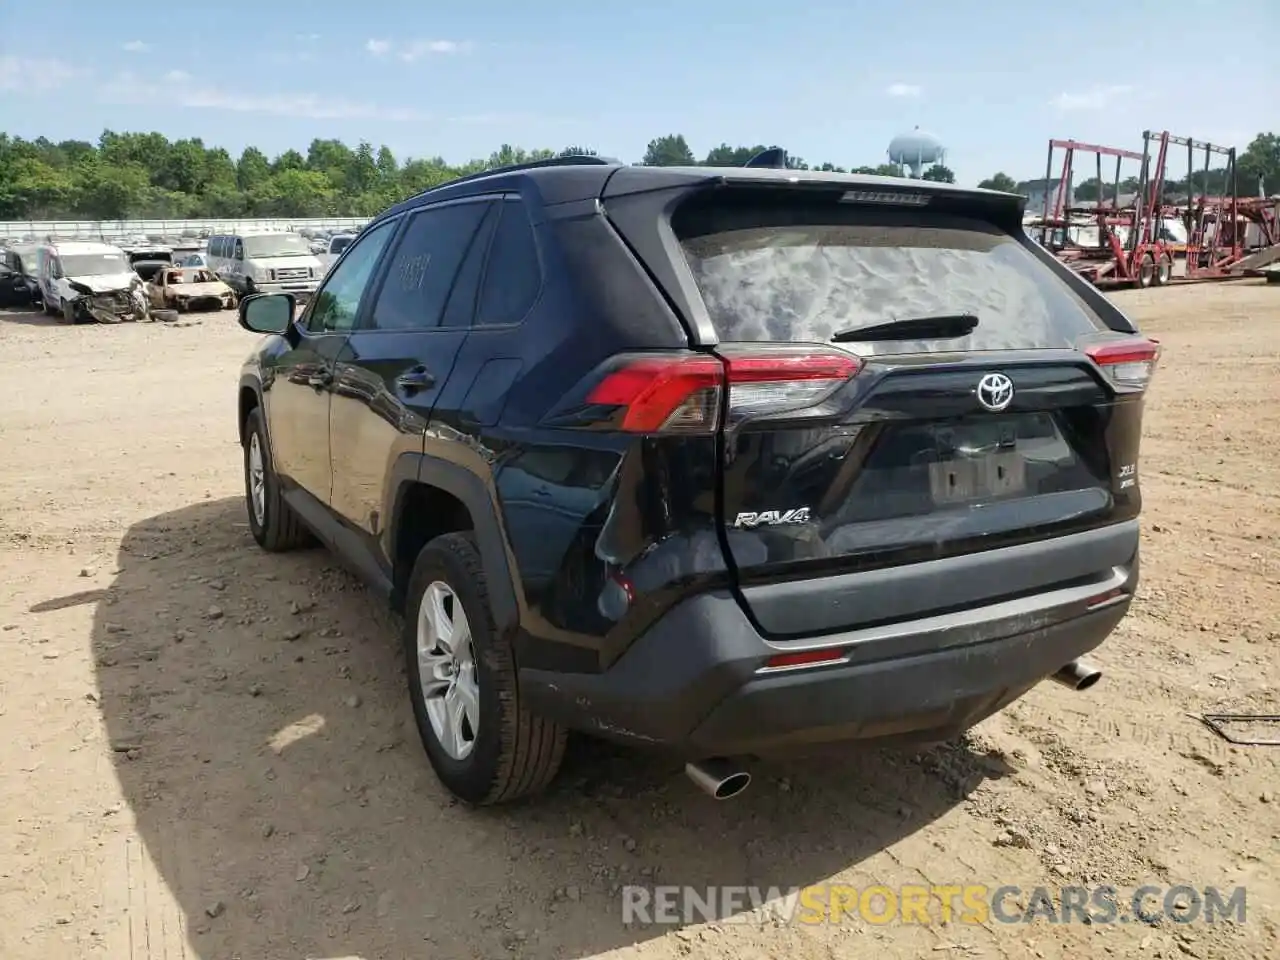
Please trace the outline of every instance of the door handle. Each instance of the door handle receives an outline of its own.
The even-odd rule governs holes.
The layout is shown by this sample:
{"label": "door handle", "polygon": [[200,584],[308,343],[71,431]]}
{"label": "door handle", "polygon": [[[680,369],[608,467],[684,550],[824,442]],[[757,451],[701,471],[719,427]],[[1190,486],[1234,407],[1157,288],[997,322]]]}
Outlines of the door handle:
{"label": "door handle", "polygon": [[333,381],[332,373],[327,372],[309,375],[306,382],[313,388],[320,389],[331,385]]}
{"label": "door handle", "polygon": [[435,377],[425,366],[419,365],[409,369],[398,376],[395,381],[398,388],[404,392],[411,393],[432,387],[435,382]]}

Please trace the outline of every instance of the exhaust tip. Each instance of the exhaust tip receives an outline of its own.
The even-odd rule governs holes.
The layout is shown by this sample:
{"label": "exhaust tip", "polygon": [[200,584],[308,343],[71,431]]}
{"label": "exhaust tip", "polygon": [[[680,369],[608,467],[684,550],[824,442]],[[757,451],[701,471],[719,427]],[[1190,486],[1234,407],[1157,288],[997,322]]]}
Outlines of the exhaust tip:
{"label": "exhaust tip", "polygon": [[1065,665],[1056,672],[1052,677],[1054,681],[1075,691],[1080,692],[1088,689],[1097,683],[1102,677],[1102,671],[1091,663],[1083,660],[1076,660]]}
{"label": "exhaust tip", "polygon": [[717,800],[728,800],[742,793],[751,783],[751,775],[746,771],[737,768],[724,759],[713,759],[705,761],[688,763],[685,767],[685,772],[700,790]]}
{"label": "exhaust tip", "polygon": [[743,792],[749,785],[751,781],[751,775],[745,771],[741,771],[726,778],[720,783],[713,795],[716,800],[727,800]]}
{"label": "exhaust tip", "polygon": [[1076,691],[1083,691],[1088,689],[1097,683],[1102,677],[1101,671],[1095,670],[1081,678],[1075,686]]}

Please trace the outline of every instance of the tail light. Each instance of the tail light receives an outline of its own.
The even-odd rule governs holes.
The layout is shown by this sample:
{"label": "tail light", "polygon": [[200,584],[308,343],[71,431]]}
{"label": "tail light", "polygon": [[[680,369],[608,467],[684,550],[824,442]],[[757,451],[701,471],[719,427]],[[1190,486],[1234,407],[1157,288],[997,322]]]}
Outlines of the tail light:
{"label": "tail light", "polygon": [[1101,369],[1112,382],[1118,386],[1136,389],[1146,389],[1153,375],[1160,355],[1160,344],[1156,341],[1143,338],[1135,338],[1090,345],[1084,351]]}
{"label": "tail light", "polygon": [[843,351],[814,349],[744,352],[726,352],[724,356],[686,353],[625,359],[592,388],[585,399],[588,404],[621,409],[615,425],[624,431],[640,433],[673,432],[707,433],[715,430],[719,424],[723,391],[728,388],[728,423],[762,415],[772,416],[808,410],[819,404],[862,368],[861,359]]}

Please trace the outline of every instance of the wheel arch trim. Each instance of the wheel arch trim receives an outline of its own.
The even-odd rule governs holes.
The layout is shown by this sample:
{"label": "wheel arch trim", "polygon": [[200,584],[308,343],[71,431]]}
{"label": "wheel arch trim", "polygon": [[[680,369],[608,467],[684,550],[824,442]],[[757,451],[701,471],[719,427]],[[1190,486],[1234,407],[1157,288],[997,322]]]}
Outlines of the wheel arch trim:
{"label": "wheel arch trim", "polygon": [[515,628],[520,623],[522,612],[515,561],[508,549],[503,525],[495,496],[484,479],[464,466],[426,454],[403,453],[394,461],[388,483],[388,517],[384,537],[384,549],[389,560],[394,565],[407,495],[413,486],[434,487],[453,496],[467,509],[472,521],[472,531],[487,574],[489,600],[495,626],[500,633]]}

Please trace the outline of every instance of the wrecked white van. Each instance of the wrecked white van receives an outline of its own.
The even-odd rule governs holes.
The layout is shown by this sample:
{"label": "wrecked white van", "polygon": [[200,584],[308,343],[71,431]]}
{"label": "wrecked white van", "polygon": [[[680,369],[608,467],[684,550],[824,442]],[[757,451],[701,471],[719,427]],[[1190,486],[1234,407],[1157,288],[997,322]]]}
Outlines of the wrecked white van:
{"label": "wrecked white van", "polygon": [[148,303],[143,282],[133,269],[128,256],[121,248],[104,243],[83,241],[45,243],[38,251],[38,281],[45,312],[54,315],[61,315],[67,323],[93,322],[114,323],[149,319]]}

